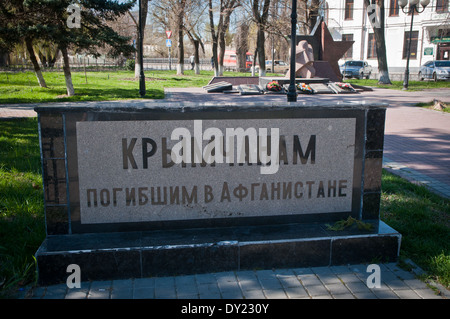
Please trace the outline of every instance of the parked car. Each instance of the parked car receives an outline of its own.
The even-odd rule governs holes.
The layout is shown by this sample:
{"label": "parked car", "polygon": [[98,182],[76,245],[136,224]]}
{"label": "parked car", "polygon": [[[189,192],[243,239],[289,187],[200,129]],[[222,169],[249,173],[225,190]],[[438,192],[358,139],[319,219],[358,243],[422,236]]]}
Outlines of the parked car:
{"label": "parked car", "polygon": [[286,62],[279,60],[274,60],[274,67],[272,71],[272,60],[266,60],[266,72],[280,73],[284,74],[288,72],[289,68],[289,66]]}
{"label": "parked car", "polygon": [[430,61],[421,66],[418,75],[420,81],[427,79],[433,79],[434,81],[443,80],[450,80],[450,61],[446,60],[433,60],[435,61]]}
{"label": "parked car", "polygon": [[364,77],[368,80],[370,76],[372,71],[372,67],[365,61],[359,61],[353,60],[351,61],[346,61],[341,67],[340,65],[340,70],[344,78],[346,78],[345,77],[362,79]]}

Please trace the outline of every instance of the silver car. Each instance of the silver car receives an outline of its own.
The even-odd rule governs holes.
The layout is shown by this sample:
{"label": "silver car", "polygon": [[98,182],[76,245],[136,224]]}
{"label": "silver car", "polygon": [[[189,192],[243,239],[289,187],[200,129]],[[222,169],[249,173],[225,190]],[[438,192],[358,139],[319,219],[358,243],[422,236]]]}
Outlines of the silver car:
{"label": "silver car", "polygon": [[450,61],[446,60],[437,60],[433,61],[430,61],[421,66],[418,75],[420,81],[427,79],[433,79],[434,81],[443,80],[450,80]]}
{"label": "silver car", "polygon": [[274,62],[274,69],[272,72],[272,60],[266,60],[266,71],[269,72],[277,73],[281,73],[285,74],[289,69],[289,65],[285,62],[284,61],[276,60]]}
{"label": "silver car", "polygon": [[340,70],[343,76],[344,77],[361,79],[364,77],[367,79],[369,79],[372,71],[372,67],[365,61],[357,61],[351,60],[353,61],[347,61],[343,64],[345,65],[340,66]]}

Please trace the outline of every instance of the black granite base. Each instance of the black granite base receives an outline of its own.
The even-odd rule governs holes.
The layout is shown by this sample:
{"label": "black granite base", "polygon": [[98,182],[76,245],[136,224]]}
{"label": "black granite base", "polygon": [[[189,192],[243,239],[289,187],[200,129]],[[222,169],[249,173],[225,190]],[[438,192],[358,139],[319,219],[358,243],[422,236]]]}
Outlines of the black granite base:
{"label": "black granite base", "polygon": [[68,264],[76,264],[80,266],[82,281],[95,280],[105,280],[159,276],[180,275],[249,269],[259,269],[324,266],[358,263],[389,262],[396,261],[399,252],[401,237],[399,233],[382,222],[373,221],[373,230],[367,231],[352,228],[344,231],[330,231],[325,224],[296,224],[224,228],[190,229],[167,231],[135,232],[65,235],[48,236],[36,253],[40,286],[66,282],[70,273],[66,272]]}

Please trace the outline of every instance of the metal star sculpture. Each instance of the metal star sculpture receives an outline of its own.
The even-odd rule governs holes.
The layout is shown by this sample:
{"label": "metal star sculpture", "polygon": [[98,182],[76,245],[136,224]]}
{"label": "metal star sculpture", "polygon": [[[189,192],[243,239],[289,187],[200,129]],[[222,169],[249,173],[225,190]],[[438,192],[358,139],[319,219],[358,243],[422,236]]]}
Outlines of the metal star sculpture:
{"label": "metal star sculpture", "polygon": [[314,61],[327,61],[338,79],[342,80],[342,75],[339,68],[338,62],[351,47],[355,41],[334,41],[325,22],[320,18],[311,32],[310,35],[296,35],[297,45],[302,40],[306,40],[313,47],[314,57]]}

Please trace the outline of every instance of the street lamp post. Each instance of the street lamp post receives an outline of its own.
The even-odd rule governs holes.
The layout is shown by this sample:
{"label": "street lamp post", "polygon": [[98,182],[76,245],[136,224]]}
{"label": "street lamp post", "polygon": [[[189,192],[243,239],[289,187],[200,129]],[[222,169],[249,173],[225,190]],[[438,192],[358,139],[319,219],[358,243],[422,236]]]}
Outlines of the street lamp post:
{"label": "street lamp post", "polygon": [[[411,14],[411,20],[409,36],[409,40],[407,48],[407,62],[405,70],[403,86],[403,90],[407,90],[409,83],[409,65],[411,49],[412,35],[413,24],[413,20],[415,12],[422,13],[430,2],[430,0],[414,0],[409,0],[409,5],[407,8],[408,0],[398,0],[398,3],[402,10],[406,14]],[[422,10],[419,10],[418,3],[419,5],[419,1],[422,7]]]}
{"label": "street lamp post", "polygon": [[139,26],[138,34],[139,40],[139,52],[140,50],[139,59],[140,72],[139,79],[139,93],[141,97],[144,97],[146,93],[145,83],[145,79],[143,61],[143,30],[142,15],[141,0],[139,0],[139,18],[138,22]]}
{"label": "street lamp post", "polygon": [[295,84],[295,64],[296,42],[296,35],[297,13],[297,0],[292,0],[291,24],[291,45],[290,68],[290,82],[287,95],[287,102],[297,102],[297,94]]}

